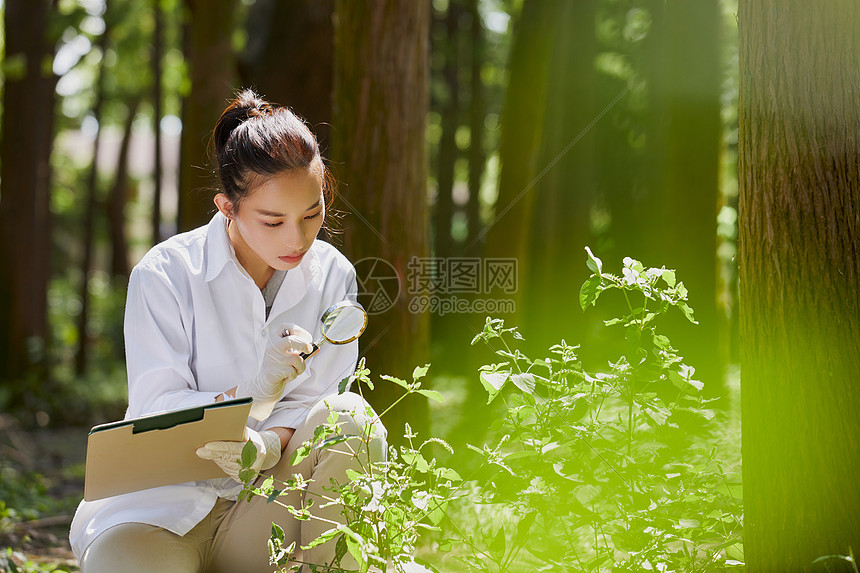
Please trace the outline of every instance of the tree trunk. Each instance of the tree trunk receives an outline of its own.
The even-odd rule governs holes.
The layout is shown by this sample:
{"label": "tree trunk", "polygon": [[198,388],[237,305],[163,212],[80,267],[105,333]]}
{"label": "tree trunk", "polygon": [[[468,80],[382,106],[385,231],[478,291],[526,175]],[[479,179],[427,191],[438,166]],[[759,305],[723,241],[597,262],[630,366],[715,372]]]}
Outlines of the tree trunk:
{"label": "tree trunk", "polygon": [[133,124],[139,103],[137,98],[128,103],[128,114],[126,118],[117,166],[115,180],[108,196],[107,211],[107,218],[111,242],[111,273],[113,277],[122,280],[127,279],[129,274],[128,249],[128,243],[125,233],[125,211],[128,195],[128,157],[133,128]]}
{"label": "tree trunk", "polygon": [[[484,251],[489,258],[515,258],[521,264],[526,260],[527,238],[534,208],[534,180],[543,166],[539,165],[541,144],[545,127],[545,116],[551,56],[556,28],[555,24],[561,5],[558,0],[524,0],[519,18],[515,23],[513,43],[509,68],[509,78],[502,118],[502,132],[499,151],[501,167],[498,197],[496,201],[494,219],[484,231],[486,242]],[[522,292],[517,292],[516,308],[521,308]],[[518,268],[519,277],[525,277],[522,269]]]}
{"label": "tree trunk", "polygon": [[157,244],[162,241],[161,232],[162,166],[161,152],[162,148],[161,120],[163,115],[162,108],[162,99],[163,95],[162,80],[163,26],[161,0],[152,0],[153,4],[154,24],[152,54],[153,94],[152,92],[153,106],[154,158],[154,168],[153,172],[154,186],[151,219],[152,237],[151,241],[153,245]]}
{"label": "tree trunk", "polygon": [[239,61],[239,73],[244,86],[253,86],[269,100],[289,107],[306,120],[318,139],[323,153],[327,154],[330,141],[330,124],[332,116],[333,47],[333,23],[334,0],[258,0],[251,7],[247,22],[248,44]]}
{"label": "tree trunk", "polygon": [[528,255],[519,261],[520,287],[523,292],[522,329],[529,352],[534,357],[546,356],[551,345],[559,343],[561,338],[580,342],[585,331],[583,315],[578,302],[579,287],[589,274],[584,264],[584,247],[590,243],[590,210],[596,191],[596,183],[593,123],[599,112],[595,104],[595,58],[597,51],[595,32],[596,0],[580,0],[561,4],[555,18],[559,28],[552,51],[546,106],[546,123],[538,162],[539,178],[530,192],[535,205],[529,225],[531,233],[526,242]]}
{"label": "tree trunk", "polygon": [[94,246],[96,207],[98,200],[98,161],[101,139],[103,133],[102,114],[104,103],[104,91],[106,64],[106,50],[111,29],[111,21],[105,13],[105,28],[96,45],[102,57],[98,68],[92,112],[97,125],[93,145],[92,163],[88,174],[84,214],[82,225],[83,234],[82,241],[83,257],[81,263],[81,283],[79,288],[80,312],[77,318],[78,346],[75,355],[75,371],[77,376],[82,376],[86,370],[88,359],[89,340],[87,327],[89,320],[89,274],[91,269]]}
{"label": "tree trunk", "polygon": [[483,149],[486,112],[483,81],[481,77],[481,70],[485,55],[484,29],[478,7],[478,0],[468,0],[467,8],[470,18],[470,107],[469,111],[470,133],[470,146],[468,154],[469,174],[469,197],[467,208],[468,234],[466,256],[478,256],[482,249],[477,239],[483,228],[480,213],[480,190],[486,157]]}
{"label": "tree trunk", "polygon": [[[356,2],[352,0],[339,0],[336,6],[334,120],[332,156],[346,207],[352,216],[344,223],[344,251],[357,266],[361,301],[373,314],[360,344],[372,372],[409,378],[414,367],[427,362],[429,314],[409,311],[410,296],[407,292],[410,259],[429,256],[425,142],[424,128],[428,104],[428,40],[430,20],[429,2],[409,0]],[[427,428],[428,408],[423,398],[390,413],[385,422],[392,442],[402,438],[404,421],[419,429]],[[371,294],[399,282],[399,295],[388,310],[374,304]],[[377,409],[384,408],[400,390],[385,382],[379,384],[371,399]],[[382,259],[375,268],[365,258]],[[386,282],[384,276],[397,276]]]}
{"label": "tree trunk", "polygon": [[28,388],[19,382],[27,377],[39,380],[38,387],[45,391],[46,358],[45,353],[48,337],[47,310],[47,288],[50,271],[50,156],[53,132],[54,94],[56,79],[50,71],[54,42],[49,36],[49,18],[56,5],[48,0],[6,0],[4,18],[5,40],[1,159],[0,238],[0,380],[10,392],[8,407],[22,405]]}
{"label": "tree trunk", "polygon": [[[742,1],[739,6],[740,57],[739,148],[739,250],[743,444],[744,528],[747,571],[812,571],[815,558],[860,550],[860,489],[856,486],[860,468],[857,446],[860,441],[860,395],[856,388],[860,373],[860,88],[860,6],[849,0],[815,3],[798,0],[776,2]],[[831,561],[834,570],[853,570],[848,563]]]}
{"label": "tree trunk", "polygon": [[209,136],[233,92],[236,65],[232,44],[236,0],[184,0],[190,19],[185,31],[188,35],[186,59],[189,64],[191,88],[183,103],[178,221],[178,231],[190,230],[207,223],[214,211],[211,188],[214,184],[213,167],[208,156]]}
{"label": "tree trunk", "polygon": [[718,0],[700,0],[696,2],[659,0],[652,4],[652,23],[648,38],[652,49],[648,77],[651,115],[646,166],[648,198],[637,212],[642,223],[643,262],[647,265],[674,268],[689,290],[689,299],[700,325],[694,327],[679,313],[668,316],[664,330],[705,384],[705,393],[712,397],[724,395],[724,366],[720,350],[717,308],[717,283],[716,222],[719,197],[719,161],[722,131],[720,112],[721,75],[719,33],[721,18]]}
{"label": "tree trunk", "polygon": [[454,212],[453,190],[455,179],[455,163],[459,154],[456,139],[456,133],[459,126],[460,99],[459,94],[459,45],[460,40],[459,21],[461,10],[456,0],[451,0],[448,4],[446,16],[441,24],[445,31],[441,47],[444,57],[444,66],[442,70],[442,81],[445,87],[444,98],[440,105],[441,125],[441,136],[438,149],[437,184],[438,189],[433,216],[435,236],[434,257],[450,257],[454,255],[454,241],[452,235],[452,219]]}

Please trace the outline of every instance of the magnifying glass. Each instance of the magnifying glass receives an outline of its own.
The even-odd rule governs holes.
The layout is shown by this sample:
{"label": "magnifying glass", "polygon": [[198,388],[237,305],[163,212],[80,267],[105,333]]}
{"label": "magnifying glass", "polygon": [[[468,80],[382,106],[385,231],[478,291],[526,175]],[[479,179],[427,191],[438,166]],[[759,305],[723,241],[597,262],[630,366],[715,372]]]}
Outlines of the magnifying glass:
{"label": "magnifying glass", "polygon": [[[357,302],[346,300],[335,304],[328,308],[321,317],[322,327],[322,337],[313,343],[312,351],[308,353],[300,353],[301,357],[306,360],[316,354],[324,343],[340,345],[354,341],[363,333],[367,325],[368,317],[364,308]],[[286,330],[281,335],[286,336]]]}

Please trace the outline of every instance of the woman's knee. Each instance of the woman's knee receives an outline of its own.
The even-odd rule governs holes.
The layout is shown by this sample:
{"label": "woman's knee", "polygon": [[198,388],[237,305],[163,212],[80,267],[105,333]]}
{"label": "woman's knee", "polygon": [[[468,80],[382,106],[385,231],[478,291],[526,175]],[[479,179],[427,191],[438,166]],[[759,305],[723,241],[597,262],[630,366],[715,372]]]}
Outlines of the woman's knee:
{"label": "woman's knee", "polygon": [[148,573],[154,571],[173,573],[196,573],[200,570],[202,559],[196,544],[188,543],[189,540],[159,527],[137,523],[125,523],[107,529],[92,542],[81,557],[80,565],[82,573],[96,573],[121,571],[131,573]]}
{"label": "woman's knee", "polygon": [[[348,392],[341,394],[334,394],[326,397],[312,409],[308,416],[308,421],[315,427],[332,421],[338,428],[339,433],[346,436],[357,436],[362,442],[366,443],[372,461],[382,461],[386,458],[387,440],[387,433],[380,419],[363,397],[355,393]],[[331,414],[336,414],[336,418]]]}

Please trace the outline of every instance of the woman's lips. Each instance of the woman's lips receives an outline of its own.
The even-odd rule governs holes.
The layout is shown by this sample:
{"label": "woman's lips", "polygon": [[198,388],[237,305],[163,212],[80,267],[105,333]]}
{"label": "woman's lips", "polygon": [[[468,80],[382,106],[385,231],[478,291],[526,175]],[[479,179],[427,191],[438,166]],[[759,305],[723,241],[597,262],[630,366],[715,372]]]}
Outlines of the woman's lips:
{"label": "woman's lips", "polygon": [[296,256],[282,256],[278,258],[285,263],[297,263],[301,261],[306,252],[304,252]]}

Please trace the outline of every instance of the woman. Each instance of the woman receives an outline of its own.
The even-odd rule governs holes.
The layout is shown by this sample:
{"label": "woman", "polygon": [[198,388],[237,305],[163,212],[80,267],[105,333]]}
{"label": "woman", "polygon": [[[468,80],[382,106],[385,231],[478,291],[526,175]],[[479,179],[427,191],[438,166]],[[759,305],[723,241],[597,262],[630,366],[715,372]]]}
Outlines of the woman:
{"label": "woman", "polygon": [[[218,211],[207,226],[174,237],[153,248],[131,272],[124,323],[129,387],[128,418],[246,396],[255,398],[247,433],[259,451],[254,466],[285,481],[297,473],[313,480],[303,497],[319,495],[332,477],[342,483],[356,460],[323,450],[290,467],[290,455],[333,410],[340,411],[343,432],[357,434],[367,418],[366,403],[356,394],[333,395],[340,380],[354,372],[358,343],[326,347],[305,365],[300,355],[320,333],[320,316],[327,307],[356,294],[355,269],[333,246],[315,239],[322,226],[331,185],[314,136],[290,110],[270,105],[246,89],[226,108],[212,134],[221,190],[214,198]],[[257,496],[249,503],[235,503],[239,490],[236,459],[242,442],[212,442],[199,449],[196,454],[218,464],[229,478],[172,485],[80,504],[69,535],[83,572],[269,572],[267,544],[273,521],[282,526],[290,539],[304,545],[332,526],[323,520],[296,521],[281,507]],[[304,561],[321,564],[331,561],[335,548],[329,542],[302,555]],[[380,460],[385,454],[384,431],[380,428],[371,441],[371,456]],[[311,512],[328,520],[340,521],[340,508],[332,506]],[[292,491],[284,502],[299,508],[303,494]]]}

